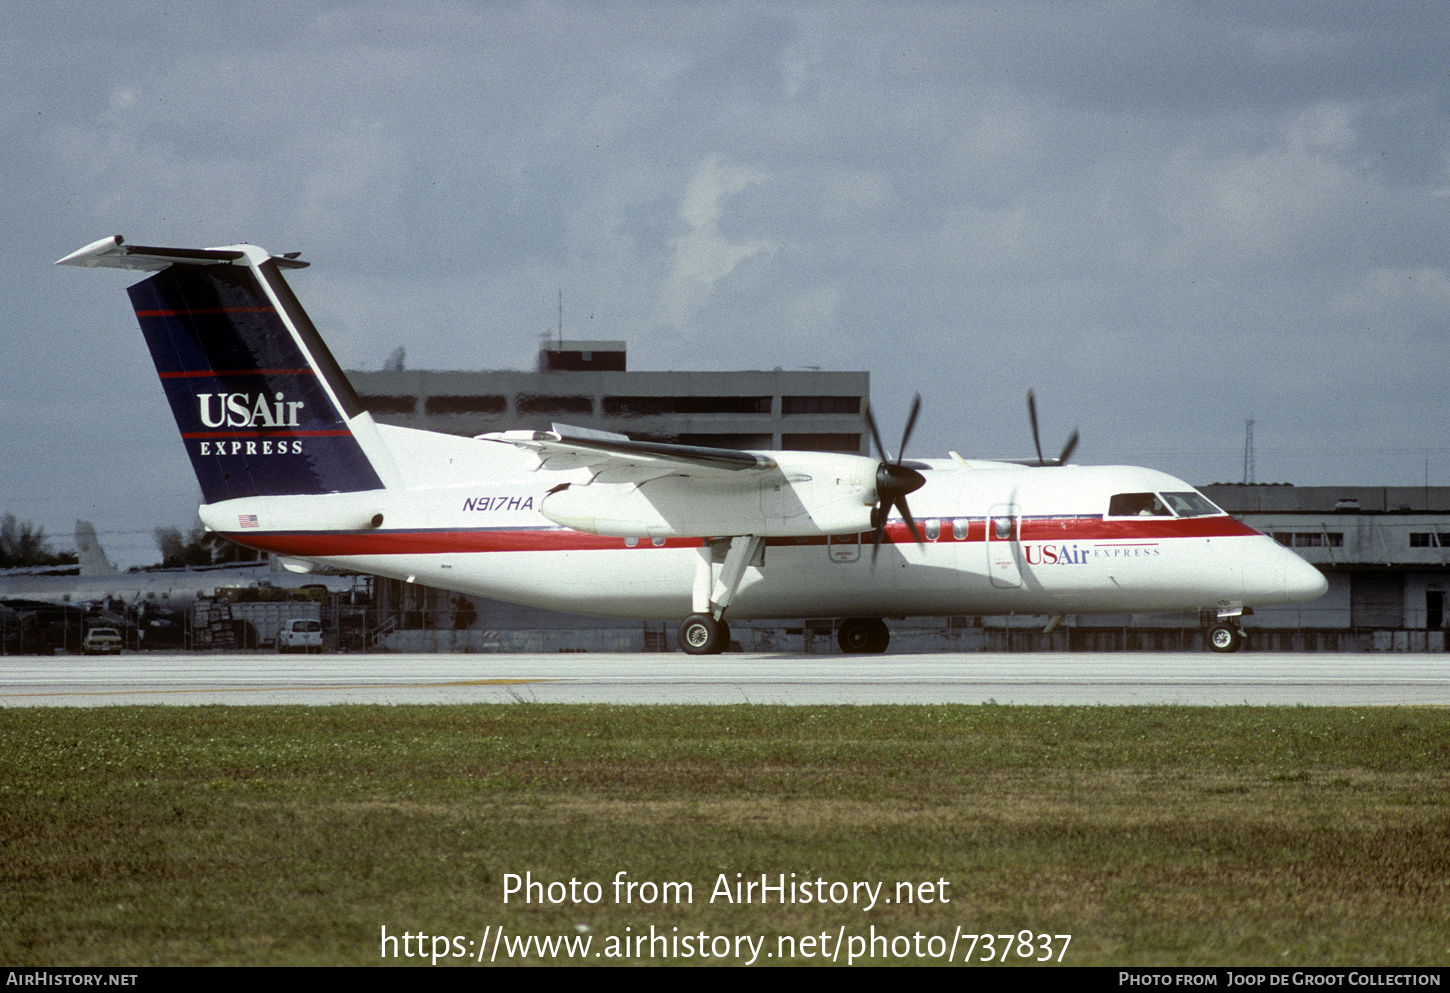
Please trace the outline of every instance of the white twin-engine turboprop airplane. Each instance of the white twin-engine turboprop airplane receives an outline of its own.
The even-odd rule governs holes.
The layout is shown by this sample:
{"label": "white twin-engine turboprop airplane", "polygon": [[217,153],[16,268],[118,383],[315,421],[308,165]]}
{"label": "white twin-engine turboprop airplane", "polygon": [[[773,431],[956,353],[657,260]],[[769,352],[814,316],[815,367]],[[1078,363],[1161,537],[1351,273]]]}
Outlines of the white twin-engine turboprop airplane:
{"label": "white twin-engine turboprop airplane", "polygon": [[556,425],[552,432],[508,431],[471,439],[374,423],[280,272],[308,264],[252,245],[189,249],[130,246],[117,235],[88,245],[56,264],[154,271],[128,291],[203,491],[202,521],[235,542],[285,555],[298,567],[321,563],[544,608],[646,619],[682,618],[678,640],[686,653],[713,654],[729,645],[728,619],[836,617],[846,652],[884,652],[889,636],[883,616],[1048,614],[1051,628],[1068,613],[1213,611],[1210,646],[1232,652],[1243,637],[1237,620],[1249,606],[1312,600],[1328,588],[1323,575],[1292,552],[1229,516],[1179,479],[1145,468],[1065,465],[1073,442],[1057,460],[1028,465],[961,459],[909,461],[809,452],[752,452],[633,441],[624,435]]}

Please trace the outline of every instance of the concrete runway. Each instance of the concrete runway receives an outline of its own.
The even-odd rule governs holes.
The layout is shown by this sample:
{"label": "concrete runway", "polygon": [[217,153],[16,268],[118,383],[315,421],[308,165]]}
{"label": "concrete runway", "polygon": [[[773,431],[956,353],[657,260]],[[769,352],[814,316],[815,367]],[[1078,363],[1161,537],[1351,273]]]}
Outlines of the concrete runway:
{"label": "concrete runway", "polygon": [[135,705],[544,702],[637,704],[641,703],[928,704],[932,703],[1450,706],[1450,662],[1444,654],[1305,654],[1117,653],[840,656],[772,654],[730,654],[705,658],[674,654],[470,654],[282,656],[263,654],[128,654],[107,658],[0,656],[0,707]]}

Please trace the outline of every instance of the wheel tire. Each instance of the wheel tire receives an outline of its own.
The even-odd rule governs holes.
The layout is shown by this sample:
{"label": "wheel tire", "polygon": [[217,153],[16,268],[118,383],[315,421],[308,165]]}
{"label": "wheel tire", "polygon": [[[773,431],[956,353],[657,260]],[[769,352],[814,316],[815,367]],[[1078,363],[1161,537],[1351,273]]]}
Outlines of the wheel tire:
{"label": "wheel tire", "polygon": [[889,645],[890,639],[890,631],[884,621],[878,619],[874,621],[875,635],[871,646],[868,650],[873,653],[885,653]]}
{"label": "wheel tire", "polygon": [[884,652],[889,642],[889,630],[883,621],[873,618],[851,618],[841,622],[838,631],[838,644],[843,652],[849,654]]}
{"label": "wheel tire", "polygon": [[1207,641],[1210,648],[1213,652],[1228,653],[1237,651],[1243,640],[1242,631],[1235,626],[1228,624],[1216,624],[1209,629]]}
{"label": "wheel tire", "polygon": [[688,654],[699,655],[720,654],[728,644],[729,638],[728,626],[722,621],[717,621],[708,615],[700,614],[691,614],[681,623],[678,632],[678,639],[681,650]]}
{"label": "wheel tire", "polygon": [[871,632],[866,621],[859,619],[847,619],[841,623],[838,629],[838,644],[842,651],[847,654],[863,653],[867,651],[871,641]]}

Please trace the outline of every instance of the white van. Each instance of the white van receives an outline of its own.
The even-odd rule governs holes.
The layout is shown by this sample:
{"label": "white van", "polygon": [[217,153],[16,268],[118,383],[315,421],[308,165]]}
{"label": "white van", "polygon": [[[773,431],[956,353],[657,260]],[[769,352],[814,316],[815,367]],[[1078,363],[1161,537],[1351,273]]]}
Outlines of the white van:
{"label": "white van", "polygon": [[322,652],[322,629],[320,621],[315,619],[290,619],[283,622],[278,634],[277,643],[279,652],[299,651],[304,652]]}

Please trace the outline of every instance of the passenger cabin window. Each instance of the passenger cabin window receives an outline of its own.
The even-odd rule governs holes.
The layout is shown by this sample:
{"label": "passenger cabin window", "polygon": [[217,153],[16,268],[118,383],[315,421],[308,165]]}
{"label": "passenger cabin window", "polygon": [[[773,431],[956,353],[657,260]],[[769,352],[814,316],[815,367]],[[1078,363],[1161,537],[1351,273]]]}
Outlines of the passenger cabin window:
{"label": "passenger cabin window", "polygon": [[1109,516],[1116,517],[1139,516],[1160,516],[1169,517],[1173,516],[1167,505],[1154,493],[1128,493],[1115,495],[1110,499]]}

